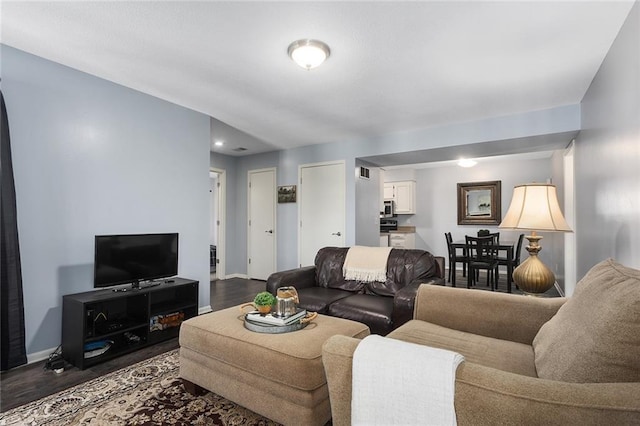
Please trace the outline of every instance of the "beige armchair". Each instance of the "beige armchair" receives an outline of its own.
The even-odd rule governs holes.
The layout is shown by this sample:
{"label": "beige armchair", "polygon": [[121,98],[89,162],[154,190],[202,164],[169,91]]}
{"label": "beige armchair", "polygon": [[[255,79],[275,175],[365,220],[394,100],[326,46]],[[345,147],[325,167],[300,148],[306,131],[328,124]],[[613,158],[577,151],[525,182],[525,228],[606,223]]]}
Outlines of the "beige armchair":
{"label": "beige armchair", "polygon": [[[580,282],[572,298],[544,298],[426,285],[420,287],[415,304],[414,319],[390,333],[387,337],[456,351],[465,356],[465,361],[457,368],[454,401],[458,425],[501,424],[640,424],[640,273],[609,260],[598,265]],[[351,378],[353,353],[360,340],[343,336],[333,336],[324,343],[323,359],[331,401],[333,425],[338,426],[351,424]]]}

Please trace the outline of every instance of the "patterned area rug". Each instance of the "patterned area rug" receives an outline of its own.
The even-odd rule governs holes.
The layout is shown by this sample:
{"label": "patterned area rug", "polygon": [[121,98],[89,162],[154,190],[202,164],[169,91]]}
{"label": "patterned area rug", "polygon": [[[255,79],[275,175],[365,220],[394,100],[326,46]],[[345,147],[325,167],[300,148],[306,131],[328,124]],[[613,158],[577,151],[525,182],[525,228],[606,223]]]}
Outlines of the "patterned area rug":
{"label": "patterned area rug", "polygon": [[157,356],[58,393],[0,414],[0,425],[98,425],[102,426],[119,425],[257,425],[269,426],[277,424],[224,398],[210,392],[201,396],[193,396],[185,391],[179,378],[179,360],[178,349]]}

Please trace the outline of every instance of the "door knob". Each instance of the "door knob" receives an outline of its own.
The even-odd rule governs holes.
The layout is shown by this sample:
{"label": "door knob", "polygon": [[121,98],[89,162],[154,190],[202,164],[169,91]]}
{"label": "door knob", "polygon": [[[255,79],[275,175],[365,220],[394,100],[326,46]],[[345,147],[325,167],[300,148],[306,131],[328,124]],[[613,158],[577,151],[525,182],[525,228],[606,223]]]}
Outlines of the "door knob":
{"label": "door knob", "polygon": [[266,230],[265,233],[269,233],[272,234],[273,232],[273,230]]}
{"label": "door knob", "polygon": [[333,233],[330,235],[341,236],[341,233],[339,232],[335,233]]}

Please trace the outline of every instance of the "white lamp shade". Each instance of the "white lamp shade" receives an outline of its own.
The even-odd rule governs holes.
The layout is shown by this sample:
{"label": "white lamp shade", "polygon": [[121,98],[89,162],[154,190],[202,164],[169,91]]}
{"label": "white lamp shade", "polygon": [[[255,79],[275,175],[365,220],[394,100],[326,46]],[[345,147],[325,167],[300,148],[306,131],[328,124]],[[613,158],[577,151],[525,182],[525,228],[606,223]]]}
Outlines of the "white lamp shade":
{"label": "white lamp shade", "polygon": [[323,63],[327,59],[330,54],[330,49],[325,43],[315,40],[298,40],[290,45],[288,49],[288,53],[292,60],[300,66],[308,70],[316,67]]}
{"label": "white lamp shade", "polygon": [[563,215],[560,209],[557,198],[556,187],[550,184],[527,184],[514,187],[513,197],[509,208],[499,228],[532,230],[539,231],[557,231],[572,232]]}

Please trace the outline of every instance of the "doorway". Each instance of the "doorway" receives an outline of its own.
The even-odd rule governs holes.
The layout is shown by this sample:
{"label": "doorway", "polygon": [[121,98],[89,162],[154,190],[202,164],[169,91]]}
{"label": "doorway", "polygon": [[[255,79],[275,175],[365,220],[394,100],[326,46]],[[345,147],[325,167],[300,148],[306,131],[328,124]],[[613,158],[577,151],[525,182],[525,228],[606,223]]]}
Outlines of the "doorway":
{"label": "doorway", "polygon": [[252,170],[248,172],[248,228],[247,233],[248,237],[247,246],[248,253],[247,266],[248,276],[253,279],[266,280],[275,271],[276,257],[276,168],[267,168],[269,169]]}
{"label": "doorway", "polygon": [[226,185],[226,172],[221,169],[210,169],[209,187],[210,199],[210,209],[209,254],[210,281],[212,281],[225,278],[225,219],[226,205],[225,201]]}
{"label": "doorway", "polygon": [[301,165],[299,169],[299,200],[299,267],[314,265],[315,256],[320,248],[328,246],[342,247],[345,243],[345,197],[346,192],[345,161],[336,162]]}

